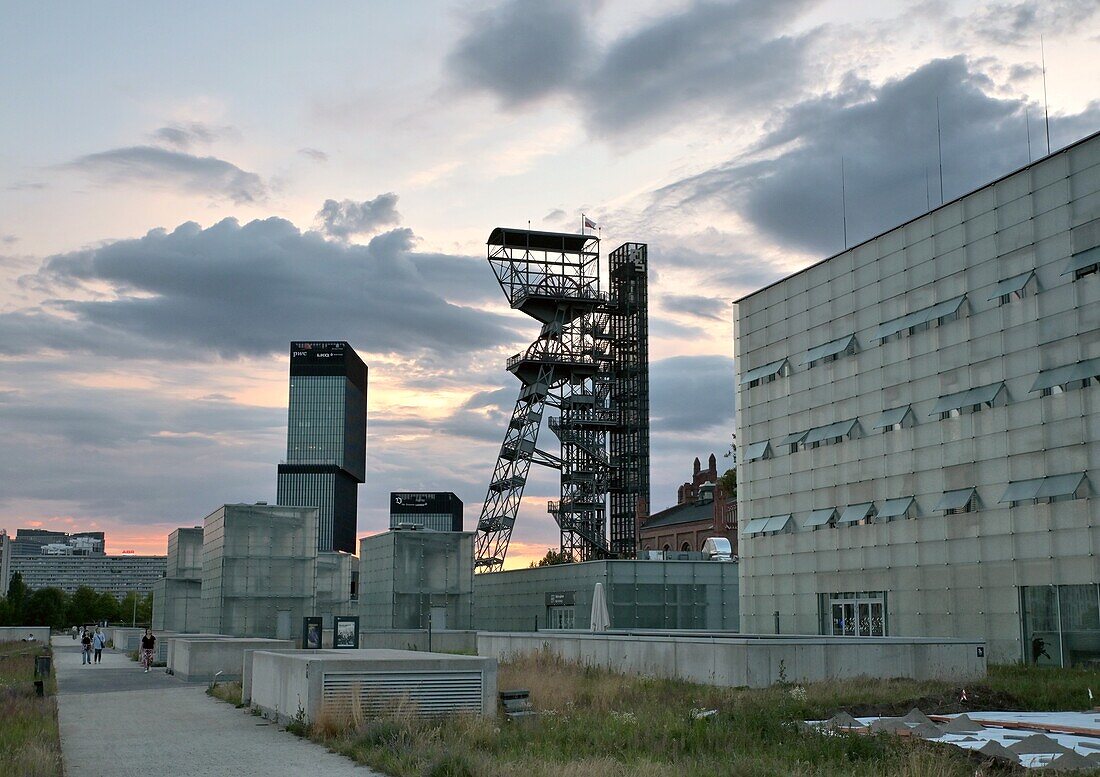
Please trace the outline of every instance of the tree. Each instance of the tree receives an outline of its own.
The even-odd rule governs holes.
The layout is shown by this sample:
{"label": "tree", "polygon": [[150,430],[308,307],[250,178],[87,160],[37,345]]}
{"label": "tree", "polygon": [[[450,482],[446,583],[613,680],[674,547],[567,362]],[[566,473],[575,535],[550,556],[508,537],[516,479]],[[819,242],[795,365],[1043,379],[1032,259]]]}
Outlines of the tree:
{"label": "tree", "polygon": [[551,566],[569,563],[569,560],[559,551],[548,548],[545,556],[536,563],[531,561],[530,568]]}
{"label": "tree", "polygon": [[8,616],[11,621],[9,625],[22,625],[23,612],[28,596],[28,590],[20,572],[15,572],[11,577],[9,584],[6,600],[8,607]]}
{"label": "tree", "polygon": [[727,498],[734,499],[737,495],[736,468],[730,468],[718,478],[718,484]]}
{"label": "tree", "polygon": [[34,591],[27,600],[24,616],[28,625],[43,626],[49,626],[55,628],[64,628],[67,624],[67,598],[64,592],[57,588],[48,587]]}
{"label": "tree", "polygon": [[88,586],[80,586],[69,599],[68,608],[68,621],[73,624],[90,624],[98,621],[98,594]]}

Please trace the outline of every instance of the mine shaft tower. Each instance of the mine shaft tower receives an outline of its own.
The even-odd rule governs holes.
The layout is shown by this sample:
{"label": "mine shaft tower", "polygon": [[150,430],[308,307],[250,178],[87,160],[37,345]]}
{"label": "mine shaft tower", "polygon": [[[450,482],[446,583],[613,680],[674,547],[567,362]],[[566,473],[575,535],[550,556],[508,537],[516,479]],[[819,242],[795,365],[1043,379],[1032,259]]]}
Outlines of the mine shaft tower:
{"label": "mine shaft tower", "polygon": [[[521,381],[520,391],[494,468],[476,533],[475,571],[501,570],[532,463],[560,470],[560,499],[547,504],[560,529],[560,552],[570,561],[634,557],[636,547],[634,514],[639,499],[649,502],[649,412],[647,298],[647,246],[627,242],[609,255],[610,293],[600,292],[599,241],[596,236],[497,228],[488,236],[488,260],[510,304],[540,322],[539,336],[525,351],[508,359],[505,367]],[[536,447],[546,408],[558,413],[547,418],[547,425],[560,441],[559,457]]]}

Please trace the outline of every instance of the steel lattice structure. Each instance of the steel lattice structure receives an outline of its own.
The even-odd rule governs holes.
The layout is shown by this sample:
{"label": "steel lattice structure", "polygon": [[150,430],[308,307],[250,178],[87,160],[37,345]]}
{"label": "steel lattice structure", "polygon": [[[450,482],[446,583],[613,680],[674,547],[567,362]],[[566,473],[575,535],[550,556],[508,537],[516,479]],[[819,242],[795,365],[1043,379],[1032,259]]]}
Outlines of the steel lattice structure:
{"label": "steel lattice structure", "polygon": [[[571,561],[634,556],[634,507],[639,498],[649,499],[648,408],[648,362],[645,245],[629,243],[611,254],[611,297],[600,292],[599,240],[595,236],[496,228],[488,239],[488,260],[511,306],[542,323],[538,338],[523,352],[508,359],[506,366],[522,384],[495,466],[477,528],[475,559],[476,571],[497,571],[502,568],[531,464],[535,463],[561,470],[560,498],[547,506],[560,528],[562,553]],[[546,423],[562,444],[560,457],[536,447],[546,407],[559,411]],[[607,496],[611,494],[611,542],[607,537]]]}

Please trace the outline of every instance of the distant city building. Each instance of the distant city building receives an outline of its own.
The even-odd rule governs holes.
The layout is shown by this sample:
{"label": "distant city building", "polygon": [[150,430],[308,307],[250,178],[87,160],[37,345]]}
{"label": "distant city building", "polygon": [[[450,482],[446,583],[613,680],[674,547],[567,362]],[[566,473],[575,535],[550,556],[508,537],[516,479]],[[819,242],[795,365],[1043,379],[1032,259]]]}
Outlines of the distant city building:
{"label": "distant city building", "polygon": [[741,524],[741,608],[743,632],[803,634],[976,637],[987,640],[989,661],[1089,666],[1100,660],[1100,497],[1100,201],[1100,132],[743,298],[736,303],[738,502]]}
{"label": "distant city building", "polygon": [[390,492],[390,529],[398,528],[404,525],[418,526],[436,531],[461,532],[463,528],[463,502],[452,492]]}
{"label": "distant city building", "polygon": [[13,555],[11,559],[11,573],[20,573],[25,584],[32,590],[54,587],[71,594],[79,587],[86,586],[98,592],[107,592],[120,598],[131,592],[136,592],[142,595],[152,592],[154,584],[166,574],[166,556],[149,556],[127,555],[114,556],[98,555],[40,555]]}
{"label": "distant city building", "polygon": [[0,529],[0,596],[6,596],[11,575],[11,564],[13,540],[3,529]]}
{"label": "distant city building", "polygon": [[701,551],[706,540],[713,537],[721,537],[730,540],[733,554],[737,554],[737,517],[736,500],[727,496],[719,485],[716,459],[713,454],[709,457],[707,469],[702,469],[699,458],[694,459],[692,480],[678,487],[676,505],[649,515],[643,502],[639,507],[637,516],[639,551]]}
{"label": "distant city building", "polygon": [[19,528],[16,533],[12,551],[14,556],[41,555],[101,555],[105,553],[105,535],[103,531],[70,533],[42,529],[26,528]]}
{"label": "distant city building", "polygon": [[278,468],[278,504],[285,506],[316,507],[320,510],[320,530],[317,538],[318,550],[355,552],[357,521],[357,486],[365,481],[366,451],[367,367],[347,342],[306,342],[291,343],[287,459]]}

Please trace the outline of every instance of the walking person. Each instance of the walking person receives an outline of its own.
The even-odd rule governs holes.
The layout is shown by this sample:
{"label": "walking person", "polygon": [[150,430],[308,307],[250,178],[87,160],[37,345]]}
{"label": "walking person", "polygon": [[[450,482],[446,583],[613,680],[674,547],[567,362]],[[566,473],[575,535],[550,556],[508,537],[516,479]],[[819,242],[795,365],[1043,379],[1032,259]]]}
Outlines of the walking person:
{"label": "walking person", "polygon": [[82,654],[82,665],[86,665],[91,663],[91,654],[92,638],[89,632],[85,629],[82,634],[81,638]]}
{"label": "walking person", "polygon": [[156,638],[152,633],[150,629],[146,628],[144,634],[141,639],[141,663],[146,673],[148,673],[155,659],[156,643]]}
{"label": "walking person", "polygon": [[77,640],[78,632],[78,628],[74,625],[71,630],[72,640],[75,641]]}
{"label": "walking person", "polygon": [[94,663],[97,664],[101,662],[102,651],[106,643],[106,638],[97,625],[92,640],[92,645],[94,652]]}

